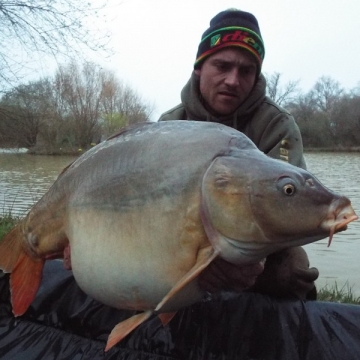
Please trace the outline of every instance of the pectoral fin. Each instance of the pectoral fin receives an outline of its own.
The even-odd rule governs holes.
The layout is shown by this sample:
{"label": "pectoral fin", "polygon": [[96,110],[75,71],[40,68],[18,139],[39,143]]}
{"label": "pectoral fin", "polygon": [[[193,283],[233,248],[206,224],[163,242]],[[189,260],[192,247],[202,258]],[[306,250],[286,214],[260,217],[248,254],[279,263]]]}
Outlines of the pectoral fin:
{"label": "pectoral fin", "polygon": [[109,335],[105,350],[107,351],[120,341],[127,335],[137,327],[145,321],[152,315],[152,311],[150,310],[139,314],[137,314],[123,321],[116,325]]}
{"label": "pectoral fin", "polygon": [[175,285],[156,307],[155,312],[160,311],[164,304],[172,297],[182,289],[182,288],[193,280],[218,256],[218,252],[210,245],[207,247],[200,250],[196,263]]}

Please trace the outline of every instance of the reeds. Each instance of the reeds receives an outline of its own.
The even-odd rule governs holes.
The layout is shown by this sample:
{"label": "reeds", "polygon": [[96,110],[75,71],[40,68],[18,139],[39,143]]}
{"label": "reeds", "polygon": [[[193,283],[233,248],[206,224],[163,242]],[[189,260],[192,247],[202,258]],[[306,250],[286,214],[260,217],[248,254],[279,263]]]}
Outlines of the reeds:
{"label": "reeds", "polygon": [[318,290],[318,296],[317,300],[322,301],[334,302],[341,303],[353,304],[360,305],[360,297],[354,294],[352,286],[351,287],[347,281],[344,286],[340,287],[335,281],[335,285],[331,285],[327,284],[322,288]]}
{"label": "reeds", "polygon": [[5,213],[2,215],[0,215],[0,241],[7,232],[11,230],[11,228],[15,226],[15,225],[20,219],[17,217],[13,216],[9,213]]}

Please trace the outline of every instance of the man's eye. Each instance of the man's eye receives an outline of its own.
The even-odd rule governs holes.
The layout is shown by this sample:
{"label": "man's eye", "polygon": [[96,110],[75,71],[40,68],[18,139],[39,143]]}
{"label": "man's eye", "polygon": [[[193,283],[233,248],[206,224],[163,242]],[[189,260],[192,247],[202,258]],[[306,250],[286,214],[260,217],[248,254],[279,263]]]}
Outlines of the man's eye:
{"label": "man's eye", "polygon": [[221,71],[225,71],[230,67],[226,64],[224,63],[220,63],[216,64],[217,69]]}
{"label": "man's eye", "polygon": [[240,73],[244,75],[251,75],[255,73],[256,71],[256,69],[251,67],[249,68],[245,68],[241,69]]}

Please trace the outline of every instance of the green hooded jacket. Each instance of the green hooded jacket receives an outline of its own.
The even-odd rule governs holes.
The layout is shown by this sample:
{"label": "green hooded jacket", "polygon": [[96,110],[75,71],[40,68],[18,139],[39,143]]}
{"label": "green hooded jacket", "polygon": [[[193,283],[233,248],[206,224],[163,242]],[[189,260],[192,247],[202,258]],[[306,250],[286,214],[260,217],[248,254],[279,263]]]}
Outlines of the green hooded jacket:
{"label": "green hooded jacket", "polygon": [[199,77],[193,72],[190,79],[181,92],[181,99],[182,103],[162,114],[159,121],[172,120],[190,120],[218,122],[236,129],[240,131],[249,137],[261,151],[274,158],[286,161],[296,166],[306,169],[306,164],[303,155],[303,146],[300,131],[292,115],[279,106],[266,96],[266,81],[262,73],[260,76],[249,96],[237,110],[236,112],[229,116],[223,117],[215,117],[207,111],[202,102],[199,92]]}

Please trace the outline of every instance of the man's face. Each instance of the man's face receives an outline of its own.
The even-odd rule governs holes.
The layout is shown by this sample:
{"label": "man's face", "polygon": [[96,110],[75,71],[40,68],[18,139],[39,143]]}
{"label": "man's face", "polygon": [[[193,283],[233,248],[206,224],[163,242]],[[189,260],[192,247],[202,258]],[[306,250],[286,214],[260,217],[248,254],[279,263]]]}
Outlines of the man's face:
{"label": "man's face", "polygon": [[194,71],[200,78],[200,91],[202,96],[206,102],[208,107],[216,114],[222,116],[231,114],[242,104],[249,94],[255,84],[257,69],[256,62],[252,55],[247,50],[239,48],[227,48],[217,52],[205,60],[200,69]]}

